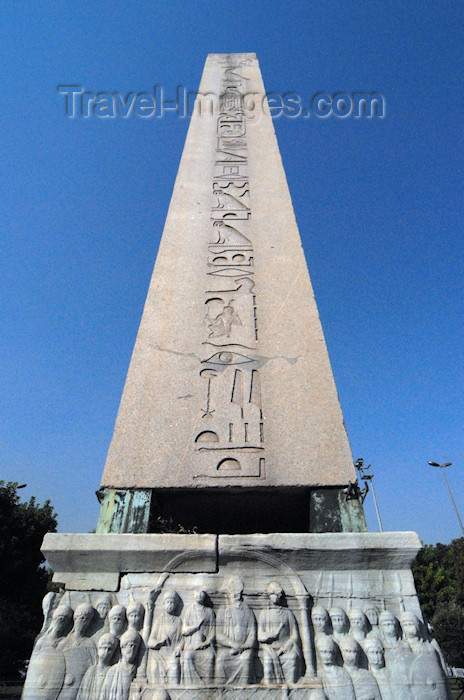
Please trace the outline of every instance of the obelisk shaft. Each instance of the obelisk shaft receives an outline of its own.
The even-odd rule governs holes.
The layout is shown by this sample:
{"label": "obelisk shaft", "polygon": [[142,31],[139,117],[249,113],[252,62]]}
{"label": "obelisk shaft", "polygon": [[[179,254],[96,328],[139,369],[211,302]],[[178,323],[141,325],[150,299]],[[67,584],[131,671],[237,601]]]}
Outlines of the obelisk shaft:
{"label": "obelisk shaft", "polygon": [[239,487],[255,490],[343,486],[356,480],[348,440],[278,147],[255,54],[209,55],[208,57],[178,174],[102,480],[103,487],[181,490]]}

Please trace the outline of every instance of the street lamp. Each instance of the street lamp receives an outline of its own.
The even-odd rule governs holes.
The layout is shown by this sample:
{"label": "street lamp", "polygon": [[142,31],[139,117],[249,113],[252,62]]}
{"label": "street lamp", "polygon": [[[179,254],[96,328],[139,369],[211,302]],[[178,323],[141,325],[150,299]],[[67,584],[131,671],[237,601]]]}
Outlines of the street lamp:
{"label": "street lamp", "polygon": [[452,465],[452,463],[445,463],[440,465],[439,463],[431,461],[427,462],[431,466],[436,467],[441,469],[446,485],[458,519],[463,534],[464,536],[464,527],[455,502],[453,497],[452,492],[445,473],[444,469]]}

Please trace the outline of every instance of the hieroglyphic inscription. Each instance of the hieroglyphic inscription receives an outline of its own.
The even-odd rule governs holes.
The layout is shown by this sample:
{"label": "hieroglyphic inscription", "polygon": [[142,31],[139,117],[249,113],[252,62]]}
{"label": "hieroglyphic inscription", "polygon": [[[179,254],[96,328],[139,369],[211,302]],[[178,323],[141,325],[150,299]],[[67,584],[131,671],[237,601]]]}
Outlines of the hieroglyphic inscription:
{"label": "hieroglyphic inscription", "polygon": [[258,316],[255,281],[251,194],[248,172],[248,150],[244,101],[247,86],[246,69],[251,59],[246,58],[232,63],[227,59],[222,62],[223,71],[220,86],[219,111],[216,126],[217,137],[211,184],[211,228],[207,240],[205,275],[205,301],[203,353],[200,372],[205,393],[198,430],[195,436],[195,450],[205,458],[200,473],[195,473],[195,478],[208,477],[260,477],[264,476],[264,433],[258,351]]}

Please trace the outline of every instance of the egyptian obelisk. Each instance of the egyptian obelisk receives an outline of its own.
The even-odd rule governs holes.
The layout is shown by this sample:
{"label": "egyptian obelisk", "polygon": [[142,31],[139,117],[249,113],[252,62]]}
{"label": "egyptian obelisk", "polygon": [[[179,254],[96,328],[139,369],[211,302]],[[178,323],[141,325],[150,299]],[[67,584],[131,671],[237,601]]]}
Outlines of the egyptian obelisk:
{"label": "egyptian obelisk", "polygon": [[96,534],[47,534],[42,549],[62,590],[46,599],[44,627],[35,643],[22,700],[360,700],[450,700],[444,658],[423,621],[410,565],[421,544],[416,534],[408,532],[368,533],[343,419],[256,56],[252,54],[213,54],[208,56],[175,186],[99,492],[102,507]]}
{"label": "egyptian obelisk", "polygon": [[[189,526],[212,532],[275,531],[279,519],[281,530],[313,531],[365,529],[362,509],[340,497],[340,490],[356,480],[350,449],[293,208],[256,58],[245,54],[232,64],[227,56],[211,55],[207,59],[176,182],[102,480],[107,497],[98,531],[119,531],[106,506],[114,491],[142,489],[135,497],[147,504],[153,495],[152,512],[186,518]],[[132,530],[130,517],[123,529]]]}

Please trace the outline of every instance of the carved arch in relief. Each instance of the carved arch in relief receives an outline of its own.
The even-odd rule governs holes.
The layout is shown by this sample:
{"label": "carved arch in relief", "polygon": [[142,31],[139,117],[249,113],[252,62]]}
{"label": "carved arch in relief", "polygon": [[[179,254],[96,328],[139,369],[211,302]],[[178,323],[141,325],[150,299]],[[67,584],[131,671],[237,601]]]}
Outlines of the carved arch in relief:
{"label": "carved arch in relief", "polygon": [[[285,588],[285,580],[293,590],[301,620],[300,631],[306,668],[304,678],[311,678],[315,676],[314,644],[312,638],[309,611],[310,596],[303,582],[296,572],[291,567],[274,556],[258,550],[252,550],[241,547],[234,547],[228,554],[228,559],[259,561],[276,571]],[[183,552],[171,559],[163,570],[168,573],[175,574],[179,568],[182,572],[182,565],[187,562],[191,562],[202,556],[197,552]]]}

